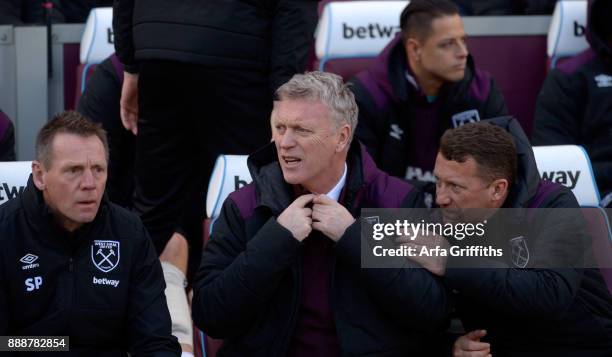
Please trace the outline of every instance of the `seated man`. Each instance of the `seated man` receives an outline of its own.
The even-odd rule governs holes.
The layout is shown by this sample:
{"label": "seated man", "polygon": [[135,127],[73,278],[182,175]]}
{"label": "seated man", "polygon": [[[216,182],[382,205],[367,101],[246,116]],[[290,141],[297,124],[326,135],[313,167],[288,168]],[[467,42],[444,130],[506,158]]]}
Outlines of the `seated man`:
{"label": "seated man", "polygon": [[16,161],[15,144],[15,137],[14,128],[13,124],[6,114],[0,110],[0,161]]}
{"label": "seated man", "polygon": [[550,72],[538,97],[535,116],[534,130],[532,140],[533,145],[558,145],[569,144],[582,145],[588,153],[592,163],[595,176],[602,199],[602,206],[609,206],[612,202],[612,57],[612,23],[608,20],[612,12],[612,2],[605,0],[594,0],[589,11],[588,32],[587,38],[590,44],[590,48]]}
{"label": "seated man", "polygon": [[46,335],[69,336],[70,351],[96,355],[116,355],[179,356],[181,351],[178,342],[170,333],[171,324],[164,291],[165,285],[161,267],[147,232],[136,216],[110,202],[104,197],[108,152],[105,132],[75,112],[60,113],[45,125],[38,134],[36,145],[36,159],[32,164],[32,174],[22,195],[0,206],[0,335]]}
{"label": "seated man", "polygon": [[434,182],[432,172],[440,138],[445,129],[486,118],[505,115],[507,111],[503,97],[488,74],[477,69],[472,58],[468,53],[463,25],[456,6],[448,0],[412,0],[404,10],[400,18],[401,33],[384,49],[376,63],[352,79],[355,97],[359,107],[359,120],[356,135],[366,146],[380,169],[392,175],[412,180]]}
{"label": "seated man", "polygon": [[[470,258],[469,265],[456,263],[467,258],[448,257],[448,268],[444,274],[445,282],[455,293],[458,314],[466,328],[474,331],[460,338],[455,345],[455,356],[530,356],[612,356],[612,300],[599,271],[583,262],[583,249],[587,249],[584,226],[576,223],[576,218],[581,216],[576,199],[568,188],[554,183],[540,180],[528,140],[516,120],[506,118],[493,119],[448,130],[442,137],[434,171],[437,179],[436,202],[443,210],[457,214],[466,213],[471,208],[487,208],[490,212],[482,246],[492,245],[503,248],[504,256]],[[513,216],[521,208],[540,208],[526,213],[526,217],[513,226],[510,220],[501,217]],[[479,342],[484,337],[488,343]],[[541,208],[557,208],[553,211]]]}
{"label": "seated man", "polygon": [[274,141],[250,156],[248,162],[253,182],[230,195],[224,204],[204,253],[194,288],[193,317],[197,325],[210,336],[225,339],[222,351],[228,356],[328,356],[351,355],[386,356],[426,355],[425,336],[445,323],[447,310],[446,295],[440,281],[426,270],[400,267],[393,269],[361,269],[360,209],[366,207],[413,207],[422,205],[421,193],[407,183],[379,171],[369,156],[352,137],[357,119],[357,108],[353,95],[339,76],[330,73],[313,72],[296,75],[277,90],[271,120]]}

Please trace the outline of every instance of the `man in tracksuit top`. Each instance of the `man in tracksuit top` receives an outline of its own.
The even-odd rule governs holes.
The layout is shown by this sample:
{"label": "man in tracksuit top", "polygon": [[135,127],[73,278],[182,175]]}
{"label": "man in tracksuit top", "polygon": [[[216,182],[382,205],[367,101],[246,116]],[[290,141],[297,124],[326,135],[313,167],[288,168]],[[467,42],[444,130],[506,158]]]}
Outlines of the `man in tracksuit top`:
{"label": "man in tracksuit top", "polygon": [[550,72],[543,85],[537,101],[533,136],[532,141],[533,145],[562,145],[567,144],[582,145],[588,153],[592,163],[595,176],[604,206],[609,206],[612,201],[612,49],[612,23],[610,19],[612,12],[612,2],[604,0],[592,0],[587,28],[587,39],[591,46],[579,55],[561,64]]}
{"label": "man in tracksuit top", "polygon": [[424,269],[407,268],[409,262],[401,257],[402,266],[392,269],[361,269],[360,208],[365,207],[413,207],[422,205],[420,192],[409,185],[378,170],[367,153],[352,136],[357,118],[357,108],[352,94],[339,76],[329,73],[314,72],[296,76],[278,89],[271,120],[274,141],[249,157],[249,168],[254,182],[228,196],[203,256],[200,270],[194,287],[193,318],[197,325],[210,336],[225,339],[221,352],[226,356],[424,356],[431,346],[424,346],[424,336],[444,325],[447,308],[445,291],[437,278]]}
{"label": "man in tracksuit top", "polygon": [[[584,234],[589,231],[581,224],[579,206],[572,192],[562,185],[540,180],[531,147],[526,136],[515,119],[502,117],[449,130],[442,137],[434,171],[437,179],[436,202],[441,208],[456,215],[470,208],[487,208],[496,213],[489,217],[482,246],[492,245],[503,249],[504,255],[500,257],[476,257],[465,263],[466,258],[448,257],[448,270],[438,269],[437,273],[444,276],[446,285],[454,292],[458,315],[469,333],[458,339],[454,347],[455,356],[545,356],[612,356],[612,298],[598,269],[583,262],[583,254],[591,249]],[[559,210],[524,211],[514,219],[517,210],[497,210],[500,208],[566,208]]]}
{"label": "man in tracksuit top", "polygon": [[180,348],[176,339],[170,334],[171,324],[164,291],[165,286],[161,268],[147,232],[136,216],[108,201],[104,196],[108,153],[105,132],[75,112],[65,112],[59,114],[42,128],[37,138],[36,159],[32,165],[32,175],[23,194],[0,207],[0,335],[33,336],[48,335],[69,336],[69,351],[89,355],[180,356]]}
{"label": "man in tracksuit top", "polygon": [[476,68],[466,46],[464,28],[456,5],[447,0],[414,0],[404,9],[400,17],[401,33],[387,45],[374,64],[351,80],[359,110],[359,122],[355,135],[368,149],[380,169],[394,176],[428,182],[434,182],[432,172],[437,152],[439,139],[445,130],[465,123],[507,114],[507,110],[502,95],[488,74]]}

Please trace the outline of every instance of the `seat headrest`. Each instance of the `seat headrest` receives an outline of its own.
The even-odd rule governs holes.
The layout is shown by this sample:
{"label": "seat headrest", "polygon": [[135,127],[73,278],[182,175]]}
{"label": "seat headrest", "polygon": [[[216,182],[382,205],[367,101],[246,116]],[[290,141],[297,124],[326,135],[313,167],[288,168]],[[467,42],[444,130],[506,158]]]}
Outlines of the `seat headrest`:
{"label": "seat headrest", "polygon": [[208,217],[212,219],[217,218],[221,210],[222,204],[230,193],[250,183],[252,180],[247,164],[248,155],[220,155],[217,159],[210,178],[206,200],[207,212]]}
{"label": "seat headrest", "polygon": [[597,186],[589,157],[583,147],[575,145],[561,145],[557,146],[534,146],[533,149],[539,173],[541,178],[554,182],[562,184],[570,188],[576,197],[580,206],[599,206],[600,198]]}
{"label": "seat headrest", "polygon": [[315,45],[317,58],[321,60],[332,58],[359,57],[372,57],[378,55],[400,29],[399,24],[399,16],[409,1],[343,1],[341,2],[330,2],[325,5],[317,26]]}
{"label": "seat headrest", "polygon": [[20,161],[18,162],[0,162],[0,205],[22,193],[26,186],[29,177],[32,171],[31,168],[31,161]]}
{"label": "seat headrest", "polygon": [[107,7],[103,8],[95,8],[91,10],[85,25],[84,31],[82,35],[80,47],[80,63],[85,64],[100,63],[114,52],[114,40],[112,24],[112,7]]}
{"label": "seat headrest", "polygon": [[586,37],[588,0],[562,0],[557,2],[555,8],[551,21],[548,33],[547,42],[547,53],[550,58],[557,57],[566,57],[576,55],[589,47]]}

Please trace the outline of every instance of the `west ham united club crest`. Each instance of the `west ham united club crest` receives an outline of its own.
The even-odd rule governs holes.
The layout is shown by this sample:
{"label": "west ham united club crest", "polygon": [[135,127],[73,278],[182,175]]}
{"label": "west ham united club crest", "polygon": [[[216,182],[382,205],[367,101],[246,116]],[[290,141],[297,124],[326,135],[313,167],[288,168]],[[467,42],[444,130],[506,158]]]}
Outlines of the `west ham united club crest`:
{"label": "west ham united club crest", "polygon": [[91,247],[91,256],[93,264],[101,271],[106,273],[111,271],[117,267],[120,260],[120,244],[118,241],[100,240],[95,240]]}
{"label": "west ham united club crest", "polygon": [[519,268],[525,268],[529,262],[530,255],[526,240],[523,236],[521,236],[509,240],[511,251],[511,258],[514,265]]}
{"label": "west ham united club crest", "polygon": [[458,113],[452,116],[452,123],[454,128],[456,128],[464,125],[470,123],[472,123],[480,121],[480,119],[479,114],[477,110],[469,110],[459,113]]}

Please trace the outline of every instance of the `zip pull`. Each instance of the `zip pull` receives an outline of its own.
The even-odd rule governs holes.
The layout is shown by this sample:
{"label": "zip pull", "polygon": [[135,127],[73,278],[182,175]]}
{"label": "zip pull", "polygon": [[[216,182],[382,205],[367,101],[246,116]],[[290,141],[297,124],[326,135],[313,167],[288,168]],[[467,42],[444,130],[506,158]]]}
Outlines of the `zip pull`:
{"label": "zip pull", "polygon": [[74,268],[73,267],[73,263],[74,261],[72,257],[70,258],[69,259],[69,272],[73,272]]}

